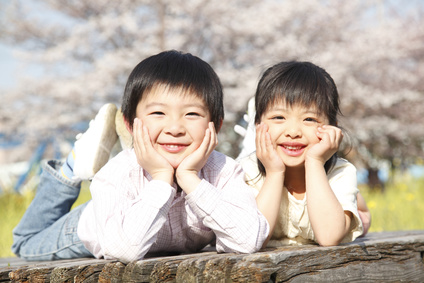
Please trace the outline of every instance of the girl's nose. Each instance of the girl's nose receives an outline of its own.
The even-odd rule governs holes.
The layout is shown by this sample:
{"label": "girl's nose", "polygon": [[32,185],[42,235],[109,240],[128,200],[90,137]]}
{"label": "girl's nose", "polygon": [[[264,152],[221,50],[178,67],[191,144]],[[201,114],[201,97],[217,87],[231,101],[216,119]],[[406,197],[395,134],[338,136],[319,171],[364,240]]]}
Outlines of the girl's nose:
{"label": "girl's nose", "polygon": [[302,134],[300,126],[295,123],[289,123],[291,124],[286,124],[285,134],[287,137],[296,138],[301,137]]}

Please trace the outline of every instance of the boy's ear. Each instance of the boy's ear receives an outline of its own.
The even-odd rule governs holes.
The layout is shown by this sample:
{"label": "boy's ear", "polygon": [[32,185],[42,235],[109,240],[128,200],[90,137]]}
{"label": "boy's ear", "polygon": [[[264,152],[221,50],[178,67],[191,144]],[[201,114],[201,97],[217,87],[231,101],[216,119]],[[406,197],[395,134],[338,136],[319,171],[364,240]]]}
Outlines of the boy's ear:
{"label": "boy's ear", "polygon": [[219,127],[217,127],[217,132],[216,130],[217,134],[220,130],[223,124],[223,120],[220,120],[219,125]]}
{"label": "boy's ear", "polygon": [[131,135],[133,135],[133,132],[129,122],[124,118],[123,118],[126,128]]}

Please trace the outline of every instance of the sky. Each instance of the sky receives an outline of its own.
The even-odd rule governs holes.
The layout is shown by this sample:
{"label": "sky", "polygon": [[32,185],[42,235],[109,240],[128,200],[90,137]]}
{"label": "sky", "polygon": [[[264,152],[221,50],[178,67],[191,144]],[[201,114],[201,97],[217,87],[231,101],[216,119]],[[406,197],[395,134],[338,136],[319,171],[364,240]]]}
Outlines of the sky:
{"label": "sky", "polygon": [[13,86],[16,82],[16,73],[15,75],[17,65],[17,61],[13,56],[13,54],[12,47],[2,44],[0,44],[0,66],[1,64],[0,73],[0,90],[8,89],[9,88]]}
{"label": "sky", "polygon": [[[0,43],[0,90],[6,90],[12,87],[16,84],[18,74],[19,60],[13,56],[13,47]],[[398,12],[412,10],[416,7],[420,5],[424,5],[424,1],[420,0],[411,0],[407,1],[397,0],[385,0],[391,7],[397,7]],[[55,20],[61,20],[56,14],[48,13],[44,11],[42,14],[45,18],[47,14],[47,16]],[[27,4],[31,5],[33,2],[33,0],[29,0]],[[377,3],[382,2],[382,0],[372,0]],[[34,13],[39,13],[38,9],[34,8]],[[10,0],[4,0],[7,1],[12,1]]]}

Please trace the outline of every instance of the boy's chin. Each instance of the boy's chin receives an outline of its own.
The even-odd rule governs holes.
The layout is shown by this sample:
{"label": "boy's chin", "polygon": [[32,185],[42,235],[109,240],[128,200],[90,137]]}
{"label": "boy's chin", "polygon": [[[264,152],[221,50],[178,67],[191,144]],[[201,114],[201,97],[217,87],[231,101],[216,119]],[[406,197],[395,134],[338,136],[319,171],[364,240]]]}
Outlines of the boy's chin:
{"label": "boy's chin", "polygon": [[180,164],[181,164],[182,160],[171,160],[167,159],[167,160],[174,169],[176,170]]}

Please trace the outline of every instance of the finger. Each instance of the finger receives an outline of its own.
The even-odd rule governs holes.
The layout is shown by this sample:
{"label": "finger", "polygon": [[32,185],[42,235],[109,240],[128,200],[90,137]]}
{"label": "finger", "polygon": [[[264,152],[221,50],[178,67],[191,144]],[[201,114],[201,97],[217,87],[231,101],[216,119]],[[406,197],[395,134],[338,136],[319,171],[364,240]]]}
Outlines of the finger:
{"label": "finger", "polygon": [[209,152],[212,147],[213,147],[212,144],[213,144],[212,139],[211,128],[209,127],[205,130],[205,134],[201,144],[200,145],[195,151],[194,153],[196,154],[200,154],[200,156],[206,156]]}
{"label": "finger", "polygon": [[213,122],[210,122],[209,125],[210,133],[211,137],[210,147],[209,151],[211,152],[215,149],[218,144],[218,138],[215,127]]}
{"label": "finger", "polygon": [[134,119],[133,127],[134,143],[134,147],[136,151],[139,151],[140,149],[140,138],[141,140],[140,132],[139,121],[136,117],[136,119]]}
{"label": "finger", "polygon": [[143,123],[142,125],[142,136],[143,146],[144,150],[148,150],[153,148],[153,146],[150,137],[148,129]]}
{"label": "finger", "polygon": [[264,137],[263,138],[264,133],[263,129],[263,125],[262,123],[257,126],[256,144],[256,148],[257,154],[261,156],[262,155],[264,151],[263,147],[263,143]]}
{"label": "finger", "polygon": [[269,154],[270,150],[270,146],[271,142],[270,141],[270,136],[268,132],[268,127],[265,123],[262,127],[261,140],[262,147],[265,154]]}

